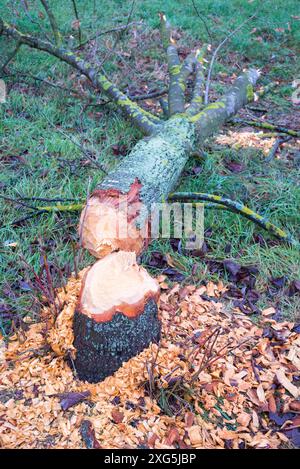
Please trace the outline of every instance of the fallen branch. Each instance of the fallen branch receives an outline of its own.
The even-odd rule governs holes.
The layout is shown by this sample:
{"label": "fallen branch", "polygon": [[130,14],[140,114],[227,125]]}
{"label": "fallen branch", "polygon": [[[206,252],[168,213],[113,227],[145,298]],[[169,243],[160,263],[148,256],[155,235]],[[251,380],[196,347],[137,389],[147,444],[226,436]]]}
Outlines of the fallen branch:
{"label": "fallen branch", "polygon": [[114,85],[101,73],[86,61],[71,51],[62,47],[57,47],[50,43],[39,38],[24,34],[19,31],[14,27],[5,22],[0,17],[0,34],[4,34],[15,39],[20,43],[45,52],[65,62],[77,70],[88,78],[96,90],[100,90],[111,98],[118,106],[145,134],[149,134],[155,131],[160,120],[149,112],[145,111],[132,101]]}
{"label": "fallen branch", "polygon": [[292,137],[288,135],[289,136],[283,137],[278,137],[275,142],[267,157],[265,159],[265,163],[268,163],[272,161],[275,157],[278,150],[282,144],[290,140]]}
{"label": "fallen branch", "polygon": [[296,138],[300,138],[300,133],[295,130],[290,129],[283,126],[272,124],[268,122],[257,121],[238,118],[234,118],[230,120],[230,122],[236,124],[242,124],[251,126],[263,129],[274,131],[286,134]]}
{"label": "fallen branch", "polygon": [[269,221],[267,218],[260,215],[249,208],[243,204],[221,196],[210,194],[191,192],[178,192],[178,193],[169,194],[168,201],[178,201],[182,202],[187,201],[203,200],[223,205],[227,207],[232,211],[239,214],[244,217],[248,219],[261,227],[279,239],[286,241],[293,245],[299,246],[299,242],[291,237],[291,235],[286,232]]}
{"label": "fallen branch", "polygon": [[211,41],[212,43],[213,41],[213,39],[209,29],[207,23],[202,14],[199,12],[194,0],[192,0],[192,4],[195,11],[197,15],[202,22]]}

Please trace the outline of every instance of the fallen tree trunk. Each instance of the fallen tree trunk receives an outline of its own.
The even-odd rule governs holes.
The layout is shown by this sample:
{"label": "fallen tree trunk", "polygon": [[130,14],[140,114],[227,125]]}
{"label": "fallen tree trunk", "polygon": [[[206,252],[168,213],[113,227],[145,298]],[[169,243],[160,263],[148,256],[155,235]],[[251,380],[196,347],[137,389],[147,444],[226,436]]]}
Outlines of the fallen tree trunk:
{"label": "fallen tree trunk", "polygon": [[[102,257],[113,251],[122,250],[134,251],[138,254],[147,246],[148,217],[154,204],[166,201],[169,194],[174,188],[197,140],[202,141],[210,135],[252,98],[251,90],[258,77],[257,70],[250,70],[239,77],[223,98],[219,101],[211,104],[198,113],[191,117],[185,114],[177,114],[158,127],[151,137],[147,137],[138,143],[130,153],[119,165],[106,176],[93,193],[82,213],[79,228],[83,245],[96,257]],[[127,236],[123,233],[118,236],[114,237],[112,233],[120,225],[127,230]]]}
{"label": "fallen tree trunk", "polygon": [[[87,77],[95,88],[107,94],[147,136],[137,144],[127,157],[101,181],[92,194],[81,214],[79,232],[82,243],[95,257],[101,258],[88,272],[82,283],[82,288],[74,320],[74,344],[77,351],[75,365],[79,378],[93,382],[101,380],[115,371],[125,361],[159,339],[160,329],[157,313],[158,286],[145,270],[137,266],[135,256],[143,251],[149,242],[149,217],[153,204],[165,202],[174,188],[187,161],[196,144],[211,135],[244,105],[253,99],[253,88],[259,76],[258,70],[250,70],[239,76],[222,99],[202,108],[203,83],[202,70],[202,55],[198,52],[191,54],[181,64],[166,18],[161,14],[162,39],[167,54],[170,79],[167,110],[168,120],[164,121],[144,110],[126,96],[101,73],[83,59],[72,52],[36,38],[21,33],[15,28],[0,20],[0,30],[20,43],[46,52],[69,64]],[[185,89],[188,76],[194,72],[196,76],[192,103],[188,107],[185,102]]]}

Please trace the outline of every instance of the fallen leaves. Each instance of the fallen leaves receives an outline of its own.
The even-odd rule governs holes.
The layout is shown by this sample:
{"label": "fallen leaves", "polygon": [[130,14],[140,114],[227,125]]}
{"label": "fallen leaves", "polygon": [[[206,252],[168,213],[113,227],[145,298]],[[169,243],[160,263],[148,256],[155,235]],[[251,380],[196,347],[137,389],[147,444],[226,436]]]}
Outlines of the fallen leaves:
{"label": "fallen leaves", "polygon": [[83,401],[88,398],[91,394],[90,391],[85,391],[81,392],[71,392],[59,394],[58,396],[61,400],[60,403],[61,407],[63,410],[67,410],[71,407]]}
{"label": "fallen leaves", "polygon": [[102,447],[101,446],[97,440],[95,435],[95,431],[92,424],[89,420],[83,420],[81,424],[80,431],[82,437],[84,441],[87,448],[90,449],[99,449]]}
{"label": "fallen leaves", "polygon": [[286,376],[283,370],[282,369],[278,369],[276,372],[276,377],[279,382],[284,388],[288,390],[291,395],[295,398],[298,398],[300,394],[298,388],[290,382],[290,381]]}

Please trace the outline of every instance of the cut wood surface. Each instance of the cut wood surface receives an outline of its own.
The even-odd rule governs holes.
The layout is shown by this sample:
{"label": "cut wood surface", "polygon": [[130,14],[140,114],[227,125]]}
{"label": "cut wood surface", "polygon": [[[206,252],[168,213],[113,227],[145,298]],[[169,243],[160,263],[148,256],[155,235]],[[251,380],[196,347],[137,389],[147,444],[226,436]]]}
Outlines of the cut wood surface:
{"label": "cut wood surface", "polygon": [[151,277],[145,269],[137,264],[135,252],[120,251],[108,255],[94,264],[87,272],[82,281],[82,285],[77,308],[74,317],[74,328],[76,355],[74,363],[77,375],[80,379],[92,382],[98,382],[115,372],[123,363],[149,346],[151,342],[158,343],[160,336],[160,322],[157,315],[157,302],[159,294],[159,286],[157,281]]}
{"label": "cut wood surface", "polygon": [[80,312],[91,318],[97,322],[103,322],[110,321],[117,312],[121,313],[130,318],[134,318],[143,312],[146,304],[150,299],[156,300],[159,295],[159,286],[155,279],[152,278],[145,269],[137,264],[136,260],[136,256],[134,252],[120,251],[109,255],[95,263],[86,274],[84,279],[78,308]]}

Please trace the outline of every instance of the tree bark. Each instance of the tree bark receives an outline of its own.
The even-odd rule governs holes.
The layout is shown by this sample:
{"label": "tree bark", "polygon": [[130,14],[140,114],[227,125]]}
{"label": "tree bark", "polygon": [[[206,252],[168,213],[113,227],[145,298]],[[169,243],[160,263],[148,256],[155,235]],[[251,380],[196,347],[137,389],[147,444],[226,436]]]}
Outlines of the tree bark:
{"label": "tree bark", "polygon": [[152,298],[146,305],[143,312],[135,318],[130,319],[121,313],[116,313],[110,321],[99,323],[83,314],[79,311],[76,311],[74,317],[74,345],[76,349],[76,358],[74,361],[75,369],[80,380],[84,380],[90,382],[99,382],[111,375],[127,361],[132,357],[138,354],[152,343],[159,343],[161,327],[158,317],[158,309],[155,301]]}

